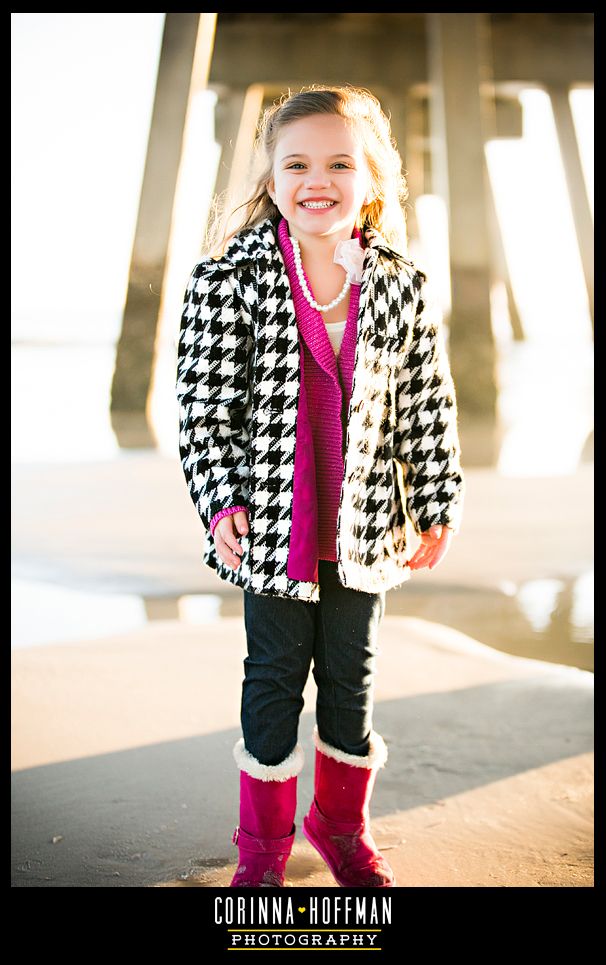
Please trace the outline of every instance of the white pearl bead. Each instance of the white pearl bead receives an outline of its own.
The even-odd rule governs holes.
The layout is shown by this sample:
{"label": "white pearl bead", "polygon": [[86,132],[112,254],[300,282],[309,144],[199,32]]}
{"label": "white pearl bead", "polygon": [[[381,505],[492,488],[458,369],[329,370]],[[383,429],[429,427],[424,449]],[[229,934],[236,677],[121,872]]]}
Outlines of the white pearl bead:
{"label": "white pearl bead", "polygon": [[302,290],[306,299],[311,306],[321,312],[326,312],[330,310],[342,301],[346,294],[350,286],[350,280],[348,274],[341,293],[327,305],[322,306],[314,299],[309,290],[304,275],[299,244],[297,238],[291,237],[290,239],[292,244],[297,274]]}

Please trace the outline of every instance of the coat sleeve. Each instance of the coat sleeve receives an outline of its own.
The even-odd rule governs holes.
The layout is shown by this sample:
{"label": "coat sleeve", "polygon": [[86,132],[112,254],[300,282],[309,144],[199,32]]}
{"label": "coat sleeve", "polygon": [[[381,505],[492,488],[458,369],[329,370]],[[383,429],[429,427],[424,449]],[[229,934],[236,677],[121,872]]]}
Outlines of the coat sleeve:
{"label": "coat sleeve", "polygon": [[460,460],[460,447],[458,435],[456,395],[445,346],[441,308],[424,273],[418,271],[419,291],[411,340],[403,364],[398,373],[396,389],[397,428],[395,434],[395,457],[402,465],[406,494],[406,511],[418,535],[437,524],[448,525],[455,533],[460,529],[465,485]]}
{"label": "coat sleeve", "polygon": [[179,404],[179,449],[182,466],[189,491],[203,524],[208,531],[215,515],[227,507],[247,505],[249,472],[247,414],[250,401],[249,366],[253,338],[250,313],[241,292],[240,280],[236,271],[227,271],[208,261],[202,261],[193,268],[185,293],[178,345],[176,390]]}

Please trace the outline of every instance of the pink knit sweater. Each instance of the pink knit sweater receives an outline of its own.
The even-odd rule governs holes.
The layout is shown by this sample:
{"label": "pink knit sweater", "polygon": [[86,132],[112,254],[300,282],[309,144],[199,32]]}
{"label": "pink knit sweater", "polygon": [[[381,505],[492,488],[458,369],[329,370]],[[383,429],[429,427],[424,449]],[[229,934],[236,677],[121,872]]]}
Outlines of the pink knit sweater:
{"label": "pink knit sweater", "polygon": [[[299,399],[295,456],[293,502],[287,574],[291,579],[318,582],[318,559],[336,561],[336,534],[340,492],[343,478],[346,420],[351,394],[357,333],[360,286],[352,283],[348,316],[339,354],[336,358],[321,313],[308,304],[299,282],[287,222],[283,217],[278,228],[278,240],[289,278],[299,333],[301,388]],[[242,507],[233,507],[216,515],[211,522],[211,533],[221,517]],[[356,228],[353,235],[362,241],[360,233]],[[305,275],[310,292],[311,284]]]}
{"label": "pink knit sweater", "polygon": [[[300,337],[302,391],[299,404],[297,441],[295,460],[292,530],[286,575],[294,579],[315,581],[317,559],[336,561],[336,531],[340,492],[344,469],[344,423],[350,399],[355,352],[360,285],[352,285],[348,318],[339,354],[336,358],[321,313],[309,305],[298,280],[293,249],[286,220],[282,218],[278,230],[278,238],[290,283]],[[317,552],[310,526],[310,518],[302,509],[308,500],[297,498],[310,482],[314,486],[317,508]],[[306,434],[311,431],[315,469],[314,475],[304,456]],[[309,278],[305,275],[308,288],[312,290]]]}

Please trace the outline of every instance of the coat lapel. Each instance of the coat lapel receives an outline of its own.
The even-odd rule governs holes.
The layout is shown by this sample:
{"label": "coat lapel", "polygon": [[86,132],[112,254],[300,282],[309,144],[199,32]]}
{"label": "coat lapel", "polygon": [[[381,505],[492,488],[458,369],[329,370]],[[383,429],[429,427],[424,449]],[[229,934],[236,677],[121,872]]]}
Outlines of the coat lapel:
{"label": "coat lapel", "polygon": [[336,359],[321,313],[310,305],[306,304],[299,314],[299,329],[308,348],[320,366],[337,384],[338,376]]}

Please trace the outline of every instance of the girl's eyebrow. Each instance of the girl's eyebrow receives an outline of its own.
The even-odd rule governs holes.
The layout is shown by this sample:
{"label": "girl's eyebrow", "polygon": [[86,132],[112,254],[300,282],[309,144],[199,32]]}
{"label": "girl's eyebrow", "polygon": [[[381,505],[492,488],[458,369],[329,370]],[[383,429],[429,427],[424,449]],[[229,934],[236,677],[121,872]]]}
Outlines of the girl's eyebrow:
{"label": "girl's eyebrow", "polygon": [[[331,158],[340,157],[347,157],[352,160],[356,160],[350,154],[341,153],[330,156]],[[291,154],[286,156],[281,159],[283,161],[293,157],[308,157],[307,155],[300,153],[302,154]]]}

